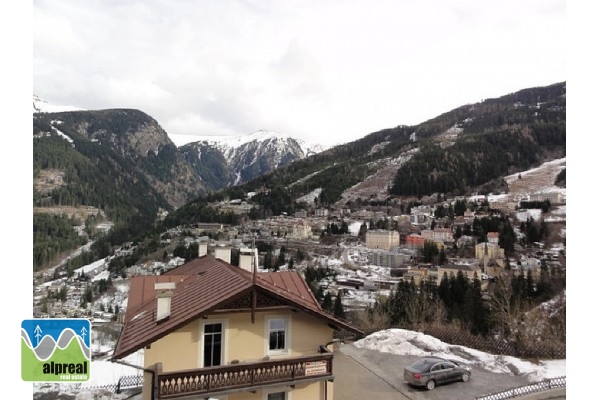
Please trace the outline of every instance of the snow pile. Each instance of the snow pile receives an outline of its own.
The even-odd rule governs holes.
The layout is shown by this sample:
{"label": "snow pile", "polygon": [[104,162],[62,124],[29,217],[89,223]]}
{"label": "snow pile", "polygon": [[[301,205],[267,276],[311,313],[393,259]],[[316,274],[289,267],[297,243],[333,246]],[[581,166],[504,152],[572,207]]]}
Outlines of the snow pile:
{"label": "snow pile", "polygon": [[376,332],[354,343],[356,347],[374,350],[399,355],[425,356],[430,355],[447,358],[464,364],[482,368],[492,372],[516,375],[526,375],[531,382],[535,382],[545,379],[566,376],[566,360],[551,360],[541,361],[537,364],[510,356],[494,355],[477,350],[462,346],[447,344],[434,337],[418,332],[401,329],[389,329]]}

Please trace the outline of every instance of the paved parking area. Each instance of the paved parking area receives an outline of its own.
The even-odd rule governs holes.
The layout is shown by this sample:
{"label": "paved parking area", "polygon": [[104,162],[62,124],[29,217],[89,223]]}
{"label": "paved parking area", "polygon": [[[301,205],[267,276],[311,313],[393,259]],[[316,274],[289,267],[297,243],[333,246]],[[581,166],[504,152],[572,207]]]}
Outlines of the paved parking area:
{"label": "paved parking area", "polygon": [[526,385],[530,383],[525,376],[512,376],[508,374],[495,373],[479,368],[473,368],[470,382],[460,382],[439,386],[431,391],[410,386],[403,381],[403,368],[419,357],[398,355],[371,350],[358,348],[350,343],[341,345],[335,353],[333,370],[335,378],[334,395],[335,400],[363,399],[376,400],[466,400],[520,386]]}

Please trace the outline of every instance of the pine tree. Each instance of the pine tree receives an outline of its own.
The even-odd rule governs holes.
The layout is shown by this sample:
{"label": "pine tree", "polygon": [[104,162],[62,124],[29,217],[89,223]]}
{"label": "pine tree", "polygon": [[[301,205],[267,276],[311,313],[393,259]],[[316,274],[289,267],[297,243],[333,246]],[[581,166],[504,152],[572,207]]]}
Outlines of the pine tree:
{"label": "pine tree", "polygon": [[365,222],[364,221],[360,227],[358,235],[362,240],[365,240],[366,236],[366,234],[368,230],[367,226]]}
{"label": "pine tree", "polygon": [[452,309],[448,311],[452,318],[460,318],[461,314],[461,309],[464,303],[465,299],[465,294],[468,288],[469,284],[468,280],[460,270],[455,276],[453,275],[450,279],[450,292],[452,300]]}
{"label": "pine tree", "polygon": [[[311,290],[315,295],[316,298],[321,304],[324,298],[324,290],[322,286],[320,285],[317,286],[314,282],[309,282],[309,286]],[[314,288],[317,287],[316,289]]]}
{"label": "pine tree", "polygon": [[280,253],[279,253],[276,265],[277,269],[282,266],[285,265],[285,253],[280,251]]}
{"label": "pine tree", "polygon": [[273,266],[272,261],[272,253],[270,249],[268,249],[264,260],[264,269],[271,270]]}
{"label": "pine tree", "polygon": [[333,311],[333,301],[330,292],[326,292],[323,298],[323,300],[322,307],[327,311]]}
{"label": "pine tree", "polygon": [[472,334],[484,334],[488,332],[489,326],[488,310],[485,305],[482,296],[480,280],[476,278],[470,283],[465,295],[465,300],[462,317],[469,327]]}
{"label": "pine tree", "polygon": [[442,248],[439,253],[438,258],[438,265],[442,265],[446,263],[447,259],[444,249]]}
{"label": "pine tree", "polygon": [[65,285],[63,285],[60,290],[58,298],[62,301],[64,302],[66,300],[67,296],[67,286]]}
{"label": "pine tree", "polygon": [[345,314],[342,302],[342,293],[338,291],[338,294],[335,300],[334,307],[334,316],[338,317],[339,318],[345,318]]}
{"label": "pine tree", "polygon": [[438,288],[438,295],[445,305],[448,312],[452,310],[453,305],[452,296],[450,290],[450,281],[447,272],[444,272]]}
{"label": "pine tree", "polygon": [[526,281],[526,286],[527,298],[532,300],[535,296],[535,286],[531,269],[530,268],[527,272]]}

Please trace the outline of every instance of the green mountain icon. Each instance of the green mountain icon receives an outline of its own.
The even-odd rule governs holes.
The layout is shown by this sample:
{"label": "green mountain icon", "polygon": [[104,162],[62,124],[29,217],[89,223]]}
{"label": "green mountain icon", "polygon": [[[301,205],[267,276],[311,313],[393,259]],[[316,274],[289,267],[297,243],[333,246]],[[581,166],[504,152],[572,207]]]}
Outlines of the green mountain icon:
{"label": "green mountain icon", "polygon": [[77,382],[88,381],[90,374],[90,360],[86,357],[79,341],[74,336],[70,341],[68,345],[63,350],[58,346],[55,347],[50,357],[45,360],[41,360],[37,357],[34,349],[29,344],[27,339],[22,336],[21,343],[22,350],[21,352],[22,372],[21,376],[24,381],[49,382]]}

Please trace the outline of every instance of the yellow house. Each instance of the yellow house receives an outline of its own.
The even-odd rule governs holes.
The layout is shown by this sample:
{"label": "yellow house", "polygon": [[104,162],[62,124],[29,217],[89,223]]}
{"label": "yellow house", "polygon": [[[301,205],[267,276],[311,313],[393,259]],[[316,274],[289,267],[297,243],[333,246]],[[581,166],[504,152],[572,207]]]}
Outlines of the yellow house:
{"label": "yellow house", "polygon": [[391,248],[399,246],[400,240],[399,232],[394,230],[385,230],[381,229],[379,230],[368,230],[366,233],[366,247],[372,249],[377,249],[390,250]]}
{"label": "yellow house", "polygon": [[144,348],[144,400],[176,399],[269,400],[333,400],[333,354],[330,348],[336,330],[343,330],[358,335],[364,335],[361,331],[323,310],[302,276],[296,271],[253,273],[208,255],[204,255],[158,276],[137,276],[132,278],[124,324],[111,359],[117,361]]}
{"label": "yellow house", "polygon": [[448,265],[446,266],[441,266],[438,268],[437,285],[439,286],[445,274],[449,278],[458,275],[459,271],[468,279],[472,281],[476,276],[478,280],[481,280],[481,270],[479,266],[473,265]]}
{"label": "yellow house", "polygon": [[402,276],[402,280],[410,282],[412,278],[415,283],[415,285],[419,286],[423,280],[428,280],[431,275],[428,268],[411,268]]}

